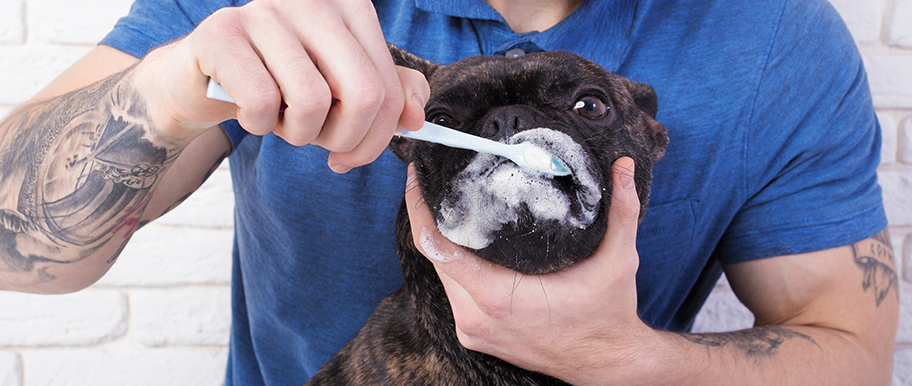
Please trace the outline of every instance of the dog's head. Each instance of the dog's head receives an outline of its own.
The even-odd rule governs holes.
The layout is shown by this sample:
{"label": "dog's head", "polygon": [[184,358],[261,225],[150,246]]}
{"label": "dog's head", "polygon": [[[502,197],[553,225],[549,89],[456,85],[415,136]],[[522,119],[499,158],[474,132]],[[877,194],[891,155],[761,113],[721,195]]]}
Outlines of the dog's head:
{"label": "dog's head", "polygon": [[418,184],[425,202],[444,236],[489,261],[529,274],[552,272],[581,260],[593,252],[606,233],[613,161],[623,156],[630,156],[635,162],[634,178],[643,216],[648,202],[652,166],[663,154],[668,143],[667,130],[654,120],[657,109],[656,95],[652,87],[623,78],[577,55],[559,51],[529,54],[515,58],[484,56],[472,57],[447,66],[436,65],[391,46],[395,64],[420,70],[429,80],[431,95],[425,111],[428,121],[483,137],[507,143],[530,142],[560,157],[573,170],[570,176],[556,177],[521,168],[509,160],[496,156],[420,141],[398,138],[392,141],[390,147],[403,161],[415,163]]}

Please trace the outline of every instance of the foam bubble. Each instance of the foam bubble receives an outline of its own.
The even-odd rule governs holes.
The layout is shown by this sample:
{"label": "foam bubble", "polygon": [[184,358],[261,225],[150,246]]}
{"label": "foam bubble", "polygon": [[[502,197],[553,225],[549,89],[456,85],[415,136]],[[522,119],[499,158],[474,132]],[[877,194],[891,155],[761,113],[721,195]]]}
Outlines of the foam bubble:
{"label": "foam bubble", "polygon": [[419,242],[425,253],[425,256],[432,260],[443,263],[446,263],[457,259],[461,259],[463,256],[461,252],[457,251],[451,254],[448,254],[441,251],[436,241],[433,237],[432,231],[425,228],[423,228],[419,236]]}

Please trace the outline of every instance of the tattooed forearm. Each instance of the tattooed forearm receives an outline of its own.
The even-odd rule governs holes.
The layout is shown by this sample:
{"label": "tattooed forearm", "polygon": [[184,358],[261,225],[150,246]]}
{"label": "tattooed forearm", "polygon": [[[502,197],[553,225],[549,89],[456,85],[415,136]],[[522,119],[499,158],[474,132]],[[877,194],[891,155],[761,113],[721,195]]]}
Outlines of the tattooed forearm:
{"label": "tattooed forearm", "polygon": [[897,283],[897,275],[894,268],[896,263],[888,231],[884,230],[871,238],[867,239],[852,245],[855,263],[863,273],[862,290],[873,294],[877,306],[880,306],[891,290],[898,296]]}
{"label": "tattooed forearm", "polygon": [[774,326],[763,326],[745,330],[721,333],[697,334],[679,334],[689,341],[710,347],[715,347],[719,348],[729,346],[736,348],[750,359],[757,361],[775,355],[779,347],[788,340],[796,338],[803,339],[818,346],[816,341],[810,336],[785,328]]}
{"label": "tattooed forearm", "polygon": [[0,272],[37,272],[42,280],[54,280],[46,269],[51,264],[63,264],[81,260],[115,237],[126,238],[135,230],[153,187],[160,175],[179,153],[179,148],[155,135],[143,99],[130,87],[128,70],[103,81],[54,99],[22,107],[0,124],[0,249]]}

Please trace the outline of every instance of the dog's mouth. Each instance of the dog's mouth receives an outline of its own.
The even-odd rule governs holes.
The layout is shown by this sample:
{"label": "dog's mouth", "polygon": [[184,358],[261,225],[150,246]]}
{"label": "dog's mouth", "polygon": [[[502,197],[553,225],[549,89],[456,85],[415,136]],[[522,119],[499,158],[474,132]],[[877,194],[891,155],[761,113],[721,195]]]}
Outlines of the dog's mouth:
{"label": "dog's mouth", "polygon": [[457,174],[452,183],[452,191],[442,200],[437,223],[442,234],[455,243],[471,249],[479,250],[487,247],[499,237],[505,237],[507,233],[519,235],[539,231],[550,234],[549,228],[569,228],[584,229],[594,222],[598,214],[602,196],[599,175],[590,158],[582,146],[565,133],[547,128],[538,128],[520,132],[509,138],[508,143],[532,143],[560,157],[573,172],[568,176],[551,176],[520,167],[511,161],[490,154],[480,153],[474,156],[466,168]]}

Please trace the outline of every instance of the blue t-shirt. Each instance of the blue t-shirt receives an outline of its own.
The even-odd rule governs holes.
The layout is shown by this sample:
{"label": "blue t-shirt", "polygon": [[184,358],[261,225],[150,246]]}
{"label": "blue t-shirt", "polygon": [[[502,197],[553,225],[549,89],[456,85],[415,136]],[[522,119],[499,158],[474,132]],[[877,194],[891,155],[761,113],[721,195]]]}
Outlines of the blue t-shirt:
{"label": "blue t-shirt", "polygon": [[[498,13],[481,0],[379,0],[374,2],[387,40],[425,59],[445,64],[473,55],[499,55],[516,46],[527,51],[562,49],[580,54],[619,74],[654,86],[659,98],[658,120],[669,129],[670,144],[664,158],[655,165],[650,207],[638,231],[639,270],[637,276],[640,317],[653,327],[686,331],[721,272],[720,264],[819,250],[850,244],[873,235],[887,226],[875,173],[879,160],[880,135],[859,53],[839,16],[825,0],[611,1],[585,0],[574,13],[546,32],[513,33]],[[379,301],[400,287],[401,277],[394,248],[394,221],[405,183],[405,167],[387,151],[375,163],[339,176],[326,168],[327,151],[314,146],[294,147],[273,135],[249,136],[234,121],[223,124],[235,147],[230,159],[236,197],[236,229],[233,278],[233,318],[227,384],[301,384],[357,332]],[[186,34],[218,8],[247,0],[139,0],[102,43],[142,58],[150,49]]]}

